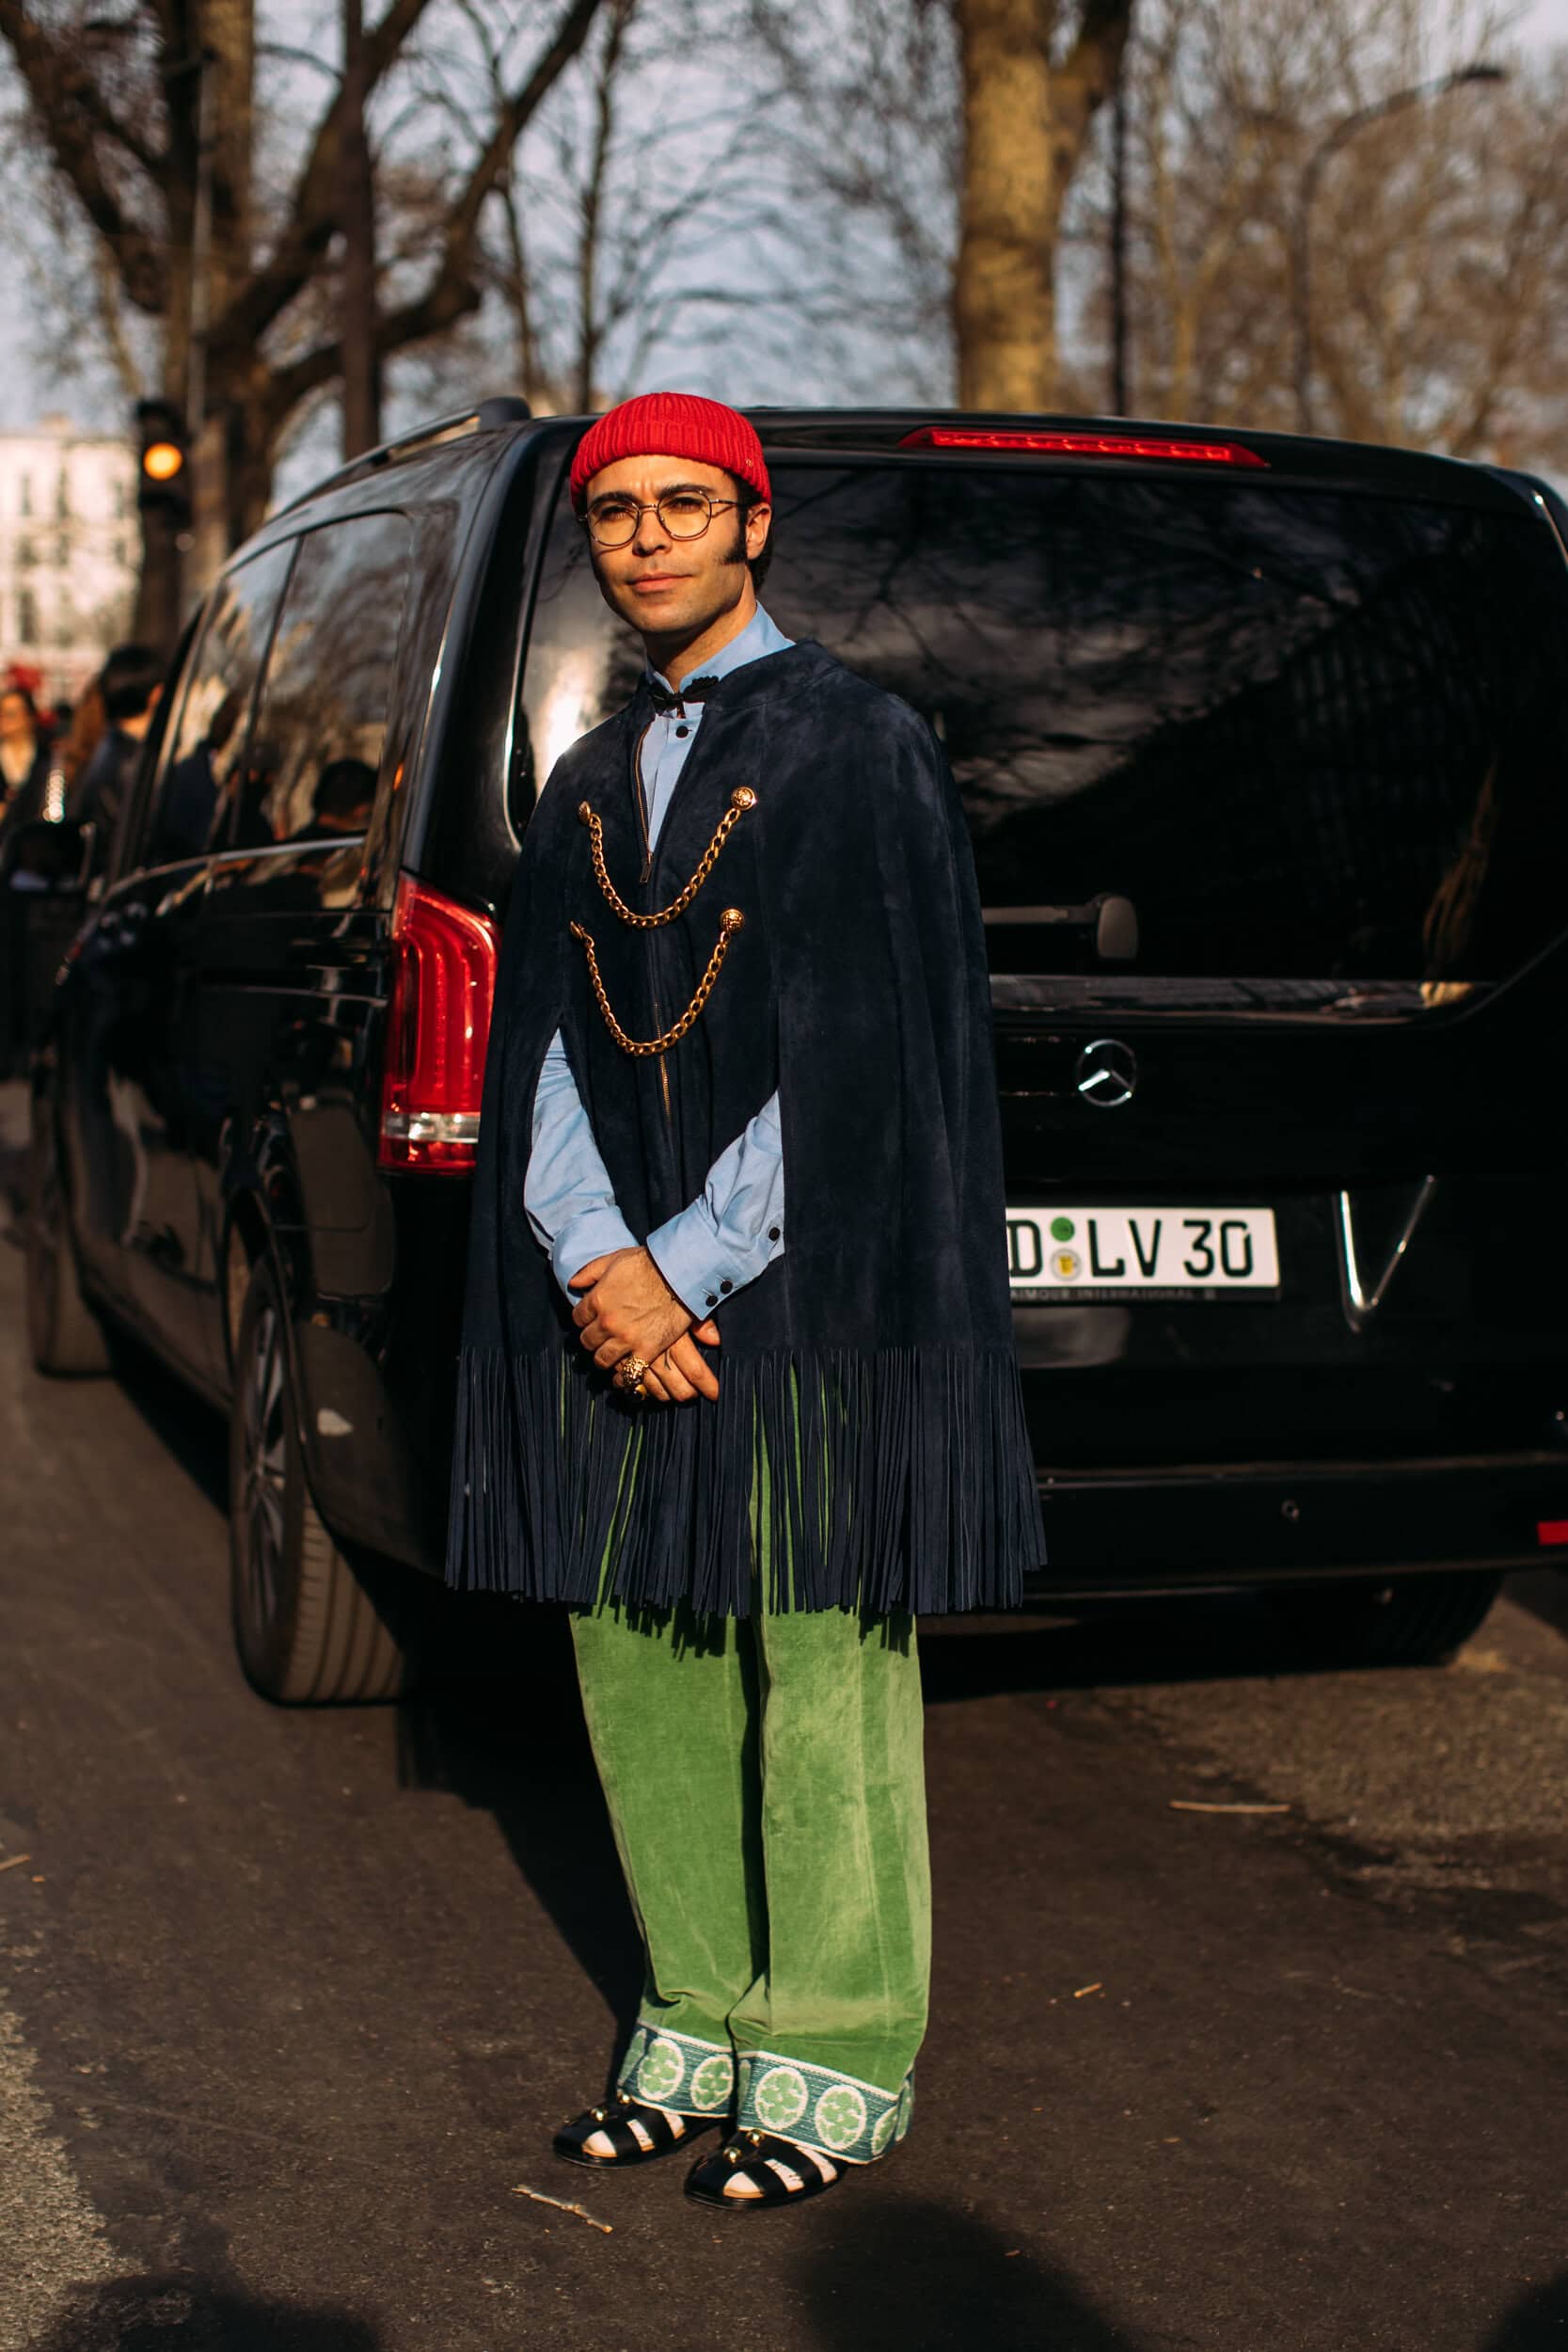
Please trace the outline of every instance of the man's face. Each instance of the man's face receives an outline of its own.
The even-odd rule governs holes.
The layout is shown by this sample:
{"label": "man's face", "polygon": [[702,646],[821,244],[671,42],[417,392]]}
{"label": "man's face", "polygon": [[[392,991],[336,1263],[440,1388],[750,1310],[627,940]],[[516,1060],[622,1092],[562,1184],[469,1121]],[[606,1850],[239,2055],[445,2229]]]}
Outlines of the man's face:
{"label": "man's face", "polygon": [[12,691],[0,696],[0,739],[8,739],[26,736],[32,729],[32,721],[25,700]]}
{"label": "man's face", "polygon": [[[653,456],[621,459],[594,474],[587,486],[586,506],[592,556],[602,593],[613,611],[644,635],[679,640],[696,637],[739,605],[751,584],[746,557],[759,554],[768,535],[770,509],[754,505],[742,527],[734,503],[720,505],[700,537],[677,537],[654,510],[656,501],[673,492],[709,492],[716,501],[735,501],[736,485],[724,470],[689,459]],[[626,545],[604,547],[594,536],[594,516],[612,514],[628,500],[641,506],[634,534]]]}

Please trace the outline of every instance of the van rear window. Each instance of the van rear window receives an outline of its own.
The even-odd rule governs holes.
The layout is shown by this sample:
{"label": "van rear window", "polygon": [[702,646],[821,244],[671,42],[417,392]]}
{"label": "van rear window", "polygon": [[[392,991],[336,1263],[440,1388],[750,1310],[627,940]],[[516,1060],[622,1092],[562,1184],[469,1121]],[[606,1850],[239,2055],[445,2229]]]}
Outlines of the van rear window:
{"label": "van rear window", "polygon": [[[944,741],[964,798],[998,971],[1444,983],[1502,977],[1568,927],[1568,574],[1550,533],[1528,516],[1259,484],[917,466],[779,464],[774,467],[776,552],[763,601],[790,636],[811,636],[920,708]],[[535,611],[525,693],[539,776],[578,733],[626,699],[640,667],[635,646],[597,599],[579,531],[563,512],[553,533]],[[1059,919],[1114,894],[1135,913],[1136,956],[1101,964],[1093,922]]]}

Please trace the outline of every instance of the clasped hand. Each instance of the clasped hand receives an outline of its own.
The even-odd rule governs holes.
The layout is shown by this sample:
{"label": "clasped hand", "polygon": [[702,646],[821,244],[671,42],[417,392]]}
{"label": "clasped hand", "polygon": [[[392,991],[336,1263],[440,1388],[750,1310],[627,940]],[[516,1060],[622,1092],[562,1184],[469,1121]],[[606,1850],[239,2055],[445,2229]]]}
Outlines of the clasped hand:
{"label": "clasped hand", "polygon": [[720,1383],[696,1343],[718,1346],[720,1332],[711,1319],[699,1323],[666,1283],[646,1248],[621,1249],[589,1262],[571,1278],[570,1288],[580,1295],[572,1311],[582,1343],[601,1367],[610,1371],[630,1355],[639,1357],[649,1366],[642,1382],[646,1392],[660,1401],[688,1403],[698,1395],[716,1401]]}

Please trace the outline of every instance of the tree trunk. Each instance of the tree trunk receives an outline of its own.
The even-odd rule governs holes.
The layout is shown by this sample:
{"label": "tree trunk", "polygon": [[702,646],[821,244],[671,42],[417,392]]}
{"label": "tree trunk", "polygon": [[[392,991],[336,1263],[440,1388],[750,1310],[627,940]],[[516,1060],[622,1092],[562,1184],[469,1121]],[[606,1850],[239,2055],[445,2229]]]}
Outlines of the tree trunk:
{"label": "tree trunk", "polygon": [[962,406],[1025,413],[1049,409],[1058,397],[1055,303],[1055,249],[1065,199],[1083,155],[1095,112],[1117,86],[1133,0],[1082,0],[1078,27],[1064,57],[1053,61],[1057,0],[958,0],[963,109],[964,164],[953,308]]}
{"label": "tree trunk", "polygon": [[173,654],[183,618],[182,576],[182,566],[174,526],[166,511],[157,507],[141,516],[141,561],[131,632],[134,642],[150,646],[166,660]]}
{"label": "tree trunk", "polygon": [[226,479],[229,548],[238,547],[261,526],[271,502],[273,473],[278,443],[288,419],[278,414],[267,363],[257,357],[247,373],[237,375],[228,389],[226,407]]}
{"label": "tree trunk", "polygon": [[373,182],[365,121],[366,72],[360,0],[342,0],[344,125],[341,146],[341,227],[342,235],[341,336],[343,358],[342,400],[342,454],[348,461],[381,442],[381,392],[379,361],[376,349],[375,231]]}
{"label": "tree trunk", "polygon": [[203,594],[232,548],[230,459],[235,429],[222,383],[214,368],[213,329],[250,275],[254,118],[255,39],[254,0],[202,0],[194,18],[206,82],[198,119],[204,144],[193,216],[200,229],[193,262],[198,279],[192,290],[192,348],[186,374],[193,453],[193,532],[186,565],[186,595],[192,600]]}
{"label": "tree trunk", "polygon": [[1053,229],[1056,211],[1050,125],[1050,39],[1054,10],[1053,0],[961,0],[958,12],[962,81],[964,167],[954,302],[960,402],[964,407],[1023,412],[1049,407],[1055,389]]}
{"label": "tree trunk", "polygon": [[210,316],[217,318],[248,278],[252,266],[251,228],[254,127],[255,36],[254,0],[204,0],[197,18],[208,57],[212,80],[211,102],[213,199]]}

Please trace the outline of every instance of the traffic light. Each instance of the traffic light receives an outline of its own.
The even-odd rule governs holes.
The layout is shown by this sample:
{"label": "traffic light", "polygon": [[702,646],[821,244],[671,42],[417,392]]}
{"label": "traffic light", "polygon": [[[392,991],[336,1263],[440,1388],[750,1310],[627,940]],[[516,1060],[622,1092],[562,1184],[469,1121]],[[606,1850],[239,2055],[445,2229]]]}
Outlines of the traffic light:
{"label": "traffic light", "polygon": [[189,530],[191,516],[190,475],[188,437],[183,416],[172,403],[150,398],[136,404],[135,419],[139,446],[137,506],[144,518],[157,517],[174,534]]}
{"label": "traffic light", "polygon": [[183,551],[190,544],[192,507],[190,450],[184,418],[179,406],[166,400],[150,399],[136,403],[134,423],[137,438],[137,505],[141,542],[140,580],[136,603],[135,636],[168,655],[178,635],[183,602]]}

